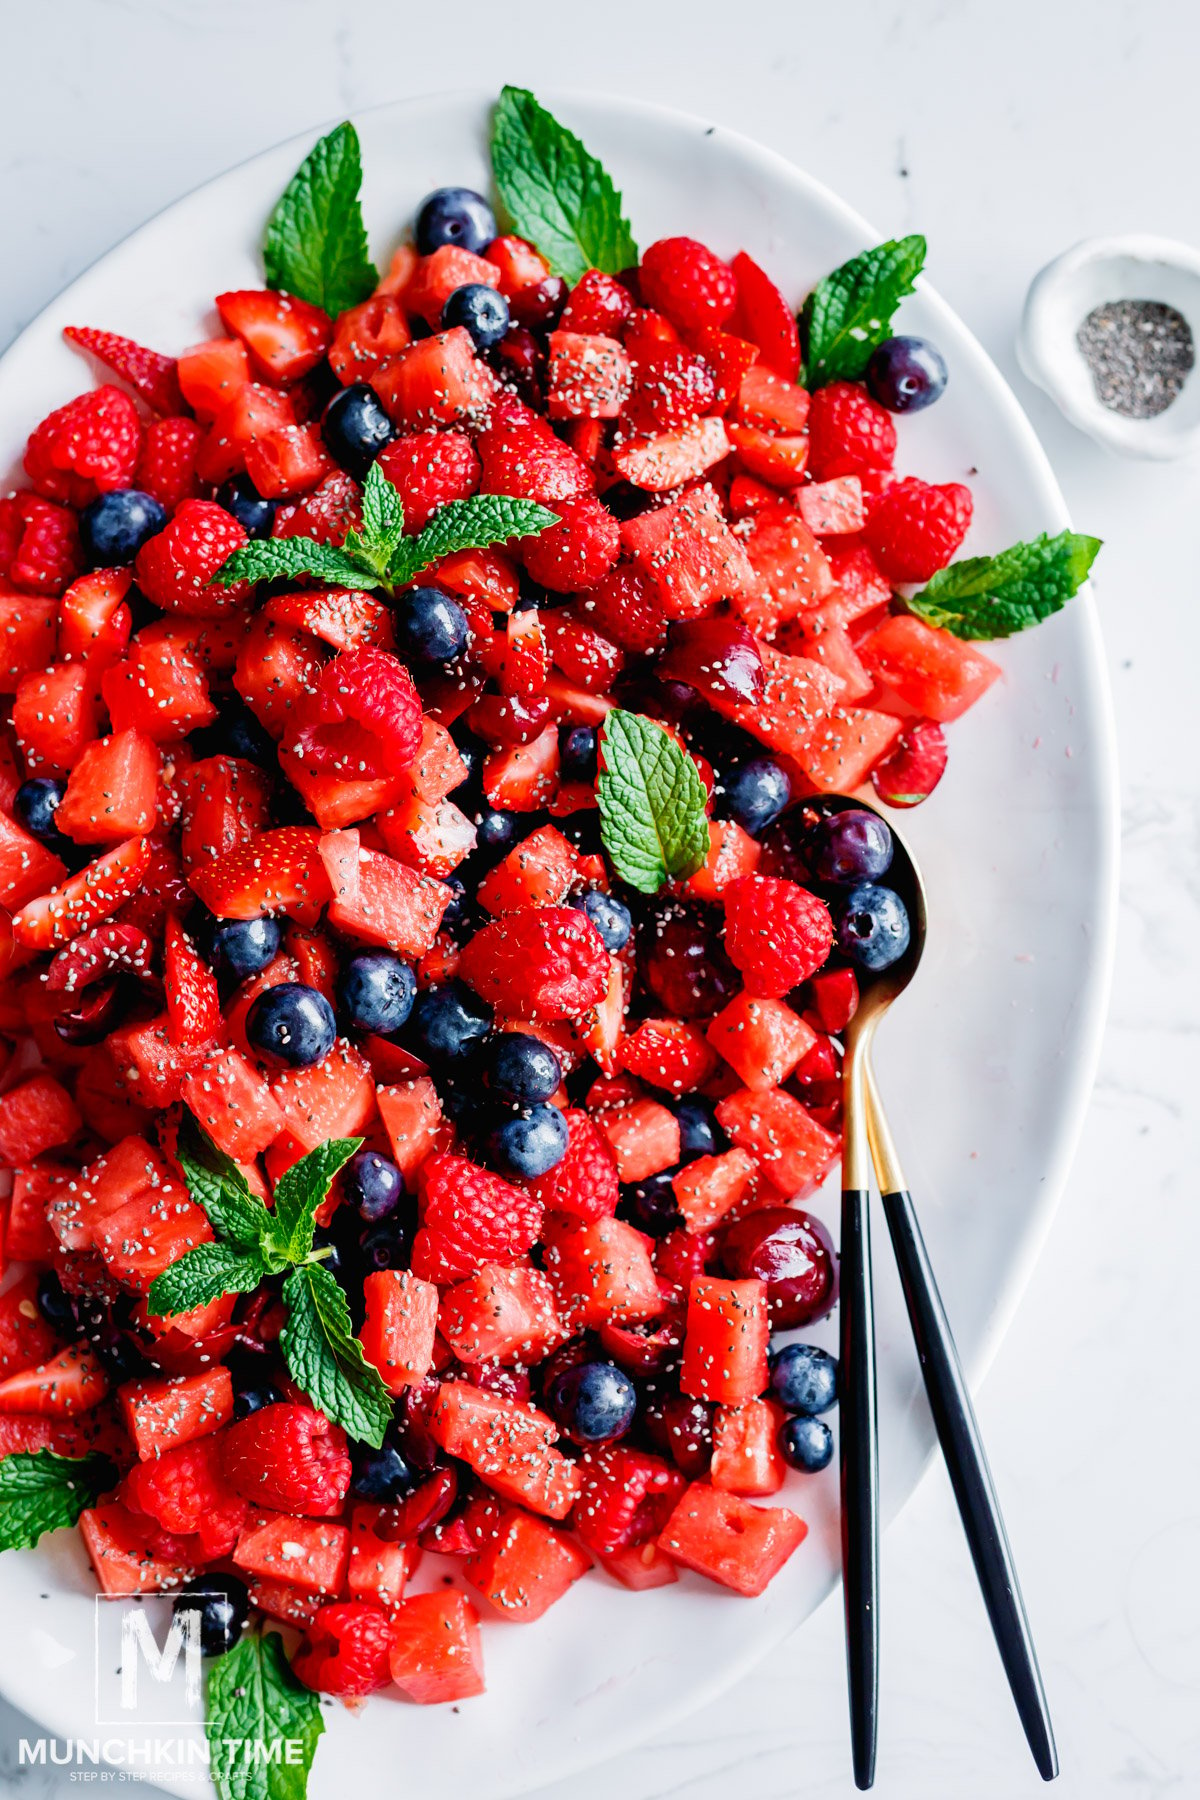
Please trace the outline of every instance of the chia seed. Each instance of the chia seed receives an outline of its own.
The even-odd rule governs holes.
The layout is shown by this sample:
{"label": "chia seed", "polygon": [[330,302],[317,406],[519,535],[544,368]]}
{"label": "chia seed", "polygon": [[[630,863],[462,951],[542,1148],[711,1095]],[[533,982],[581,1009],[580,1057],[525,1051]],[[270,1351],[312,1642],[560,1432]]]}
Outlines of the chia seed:
{"label": "chia seed", "polygon": [[1093,377],[1097,399],[1108,409],[1133,419],[1150,419],[1162,413],[1175,401],[1195,363],[1194,335],[1186,318],[1171,305],[1147,300],[1122,300],[1103,303],[1088,314],[1077,331],[1076,342]]}

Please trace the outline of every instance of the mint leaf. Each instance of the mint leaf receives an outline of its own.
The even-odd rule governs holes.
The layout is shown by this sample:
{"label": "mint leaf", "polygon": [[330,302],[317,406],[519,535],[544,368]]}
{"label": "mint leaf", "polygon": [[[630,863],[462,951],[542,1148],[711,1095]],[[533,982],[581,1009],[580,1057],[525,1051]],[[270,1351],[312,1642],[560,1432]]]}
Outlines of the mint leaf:
{"label": "mint leaf", "polygon": [[705,862],[710,843],[705,790],[695,763],[658,724],[640,715],[616,708],[607,715],[600,737],[601,767],[597,791],[603,845],[620,878],[640,891],[653,894],[669,876],[684,878],[696,872]]}
{"label": "mint leaf", "polygon": [[848,261],[817,284],[804,303],[801,322],[806,361],[806,383],[811,389],[835,380],[861,379],[873,349],[892,335],[891,322],[901,298],[910,293],[926,258],[926,239],[918,234],[898,240],[889,240]]}
{"label": "mint leaf", "polygon": [[146,1297],[149,1315],[160,1317],[207,1305],[227,1294],[253,1292],[270,1270],[260,1251],[217,1242],[199,1244],[179,1258],[155,1278]]}
{"label": "mint leaf", "polygon": [[[262,1636],[248,1635],[210,1665],[206,1685],[206,1729],[211,1755],[211,1774],[221,1800],[304,1800],[317,1742],[325,1729],[318,1697],[294,1678],[277,1631]],[[299,1744],[299,1762],[288,1762],[285,1749],[271,1755],[271,1745]]]}
{"label": "mint leaf", "polygon": [[0,1461],[0,1550],[33,1547],[44,1533],[75,1524],[82,1512],[115,1485],[119,1476],[108,1459],[96,1453],[80,1458],[67,1458],[45,1448],[35,1452],[12,1452]]}
{"label": "mint leaf", "polygon": [[380,579],[371,568],[346,551],[302,537],[254,540],[236,549],[209,580],[208,586],[229,586],[242,579],[253,582],[312,574],[331,584],[366,589],[380,586]]}
{"label": "mint leaf", "polygon": [[243,1248],[257,1248],[271,1217],[261,1199],[252,1193],[242,1171],[196,1127],[192,1143],[180,1142],[176,1153],[191,1198],[202,1207],[214,1228],[222,1237]]}
{"label": "mint leaf", "polygon": [[904,602],[909,611],[926,622],[969,640],[999,639],[1031,627],[1060,610],[1085,582],[1102,542],[1096,538],[1065,531],[1052,538],[1048,533],[992,556],[962,559],[939,571],[921,591]]}
{"label": "mint leaf", "polygon": [[319,141],[297,171],[272,213],[267,229],[263,251],[267,283],[320,307],[333,316],[367,298],[374,290],[378,275],[370,259],[359,197],[362,180],[361,152],[355,127],[347,121]]}
{"label": "mint leaf", "polygon": [[283,1297],[289,1316],[280,1341],[288,1367],[297,1384],[330,1419],[341,1425],[352,1437],[379,1447],[392,1417],[392,1400],[377,1370],[368,1362],[354,1333],[348,1303],[335,1277],[319,1264],[311,1263],[293,1270],[283,1285]]}
{"label": "mint leaf", "polygon": [[333,1177],[361,1146],[362,1138],[326,1140],[286,1170],[275,1185],[273,1210],[268,1235],[269,1248],[285,1261],[294,1264],[301,1262],[312,1252],[316,1212],[326,1196]]}
{"label": "mint leaf", "polygon": [[491,157],[497,192],[514,231],[534,242],[558,274],[573,285],[590,267],[614,274],[638,261],[638,249],[622,210],[621,197],[600,162],[526,90],[505,85],[492,115]]}
{"label": "mint leaf", "polygon": [[388,571],[388,583],[394,587],[404,585],[435,561],[460,551],[479,548],[511,538],[537,535],[559,521],[559,515],[532,501],[502,495],[480,494],[467,499],[451,501],[441,506],[419,536],[400,540]]}
{"label": "mint leaf", "polygon": [[390,540],[391,549],[395,547],[404,531],[405,525],[403,502],[399,490],[387,477],[379,463],[375,462],[371,466],[364,485],[362,507],[363,535],[373,545],[382,545]]}

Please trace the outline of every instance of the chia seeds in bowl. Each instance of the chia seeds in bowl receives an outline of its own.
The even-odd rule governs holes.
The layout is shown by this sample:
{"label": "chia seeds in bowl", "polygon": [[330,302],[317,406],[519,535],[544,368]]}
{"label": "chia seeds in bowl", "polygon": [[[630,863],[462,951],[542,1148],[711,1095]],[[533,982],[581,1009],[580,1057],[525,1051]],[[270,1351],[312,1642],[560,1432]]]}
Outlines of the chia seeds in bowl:
{"label": "chia seeds in bowl", "polygon": [[1159,301],[1128,299],[1106,302],[1092,309],[1080,324],[1075,340],[1091,373],[1097,398],[1106,408],[1130,419],[1156,418],[1176,401],[1195,362],[1194,336],[1187,320],[1176,308]]}

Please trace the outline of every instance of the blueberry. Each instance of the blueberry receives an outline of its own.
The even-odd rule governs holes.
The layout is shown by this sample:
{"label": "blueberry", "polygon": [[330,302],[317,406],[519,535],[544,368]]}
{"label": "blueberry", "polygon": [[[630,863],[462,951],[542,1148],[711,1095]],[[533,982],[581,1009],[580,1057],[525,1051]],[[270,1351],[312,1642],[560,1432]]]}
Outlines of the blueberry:
{"label": "blueberry", "polygon": [[216,501],[240,523],[250,539],[262,539],[270,536],[278,504],[275,500],[261,497],[248,475],[241,473],[233,476],[217,489]]}
{"label": "blueberry", "polygon": [[395,1443],[386,1437],[383,1445],[377,1448],[363,1443],[352,1443],[350,1447],[351,1471],[350,1491],[356,1498],[378,1504],[393,1503],[403,1498],[419,1485],[421,1474],[409,1462]]}
{"label": "blueberry", "polygon": [[399,1206],[386,1216],[366,1223],[360,1232],[357,1245],[359,1258],[368,1273],[408,1268],[414,1234],[414,1218],[413,1207]]}
{"label": "blueberry", "polygon": [[244,702],[235,696],[220,703],[217,720],[191,733],[189,741],[197,757],[226,755],[272,771],[277,765],[277,752],[275,742]]}
{"label": "blueberry", "polygon": [[717,796],[717,816],[731,818],[753,837],[758,837],[777,819],[791,801],[791,786],[785,770],[770,757],[756,757],[735,765],[723,776]]}
{"label": "blueberry", "polygon": [[662,1238],[682,1225],[683,1219],[671,1180],[678,1171],[676,1166],[622,1187],[618,1216],[651,1237]]}
{"label": "blueberry", "polygon": [[513,1031],[499,1033],[491,1040],[485,1059],[488,1084],[492,1092],[501,1098],[517,1104],[531,1105],[550,1100],[562,1081],[561,1063],[552,1049],[533,1035]]}
{"label": "blueberry", "polygon": [[772,1392],[787,1412],[812,1416],[825,1412],[836,1404],[838,1362],[829,1353],[815,1345],[792,1343],[773,1354],[770,1360],[770,1384]]}
{"label": "blueberry", "polygon": [[833,1436],[829,1427],[818,1419],[800,1416],[787,1419],[780,1429],[778,1436],[779,1447],[786,1462],[794,1469],[808,1473],[817,1473],[829,1465],[833,1454]]}
{"label": "blueberry", "polygon": [[500,341],[508,330],[510,321],[508,304],[503,295],[485,283],[470,283],[453,291],[445,303],[441,321],[443,329],[466,327],[478,351],[489,349]]}
{"label": "blueberry", "polygon": [[322,1060],[332,1050],[337,1034],[333,1006],[318,990],[297,982],[286,982],[264,990],[253,1003],[246,1017],[246,1037],[256,1050],[292,1067],[308,1067]]}
{"label": "blueberry", "polygon": [[385,1036],[399,1031],[410,1016],[416,991],[416,982],[412,967],[390,952],[381,949],[358,953],[342,966],[337,985],[337,1001],[355,1027]]}
{"label": "blueberry", "polygon": [[395,435],[394,428],[373,388],[365,383],[357,383],[340,390],[325,408],[321,423],[322,435],[328,452],[341,466],[358,479],[363,479],[378,455]]}
{"label": "blueberry", "polygon": [[282,938],[281,929],[277,919],[261,916],[250,920],[227,920],[205,919],[197,935],[206,958],[215,969],[243,979],[260,972],[270,963],[278,951]]}
{"label": "blueberry", "polygon": [[673,1108],[680,1127],[681,1161],[685,1163],[701,1156],[719,1154],[728,1146],[728,1138],[716,1120],[714,1109],[706,1101],[690,1096],[674,1103]]}
{"label": "blueberry", "polygon": [[66,792],[66,781],[49,777],[34,777],[21,784],[14,797],[13,808],[16,819],[30,834],[49,847],[56,849],[68,842],[55,824],[55,813]]}
{"label": "blueberry", "polygon": [[862,882],[851,889],[834,904],[835,941],[842,952],[868,972],[879,973],[894,964],[909,948],[910,924],[904,903],[893,889]]}
{"label": "blueberry", "polygon": [[560,730],[560,764],[562,779],[581,782],[594,782],[597,773],[598,735],[594,727],[577,725]]}
{"label": "blueberry", "polygon": [[364,1221],[374,1223],[395,1211],[404,1194],[405,1184],[400,1170],[394,1161],[374,1149],[365,1148],[359,1150],[350,1160],[346,1168],[343,1184],[347,1201],[356,1208]]}
{"label": "blueberry", "polygon": [[867,365],[866,382],[872,396],[884,408],[894,413],[915,412],[933,404],[944,391],[948,376],[947,365],[940,351],[928,340],[914,336],[898,336],[883,343],[873,352]]}
{"label": "blueberry", "polygon": [[397,648],[405,660],[425,664],[442,664],[453,660],[462,653],[468,643],[469,627],[466,614],[454,600],[436,588],[420,587],[412,590],[396,609],[395,620]]}
{"label": "blueberry", "polygon": [[606,949],[614,953],[622,949],[629,940],[632,932],[632,918],[629,908],[620,900],[598,889],[590,889],[570,902],[572,908],[582,911],[595,927]]}
{"label": "blueberry", "polygon": [[144,543],[163,529],[167,522],[167,511],[156,498],[147,492],[132,488],[102,493],[82,510],[79,516],[80,541],[85,558],[93,568],[113,567],[131,563]]}
{"label": "blueberry", "polygon": [[490,1033],[492,1022],[492,1009],[461,982],[453,981],[423,989],[417,996],[410,1021],[410,1033],[415,1047],[425,1060],[436,1063],[455,1062],[469,1055]]}
{"label": "blueberry", "polygon": [[547,1173],[561,1161],[567,1149],[568,1128],[561,1109],[547,1103],[540,1103],[503,1120],[493,1128],[488,1137],[488,1151],[503,1173],[524,1179],[535,1179]]}
{"label": "blueberry", "polygon": [[812,873],[818,880],[833,883],[876,882],[891,866],[894,850],[892,834],[886,822],[872,811],[855,808],[835,813],[819,821],[811,832],[807,848]]}
{"label": "blueberry", "polygon": [[634,1420],[637,1402],[636,1390],[630,1377],[612,1362],[598,1361],[578,1363],[552,1380],[546,1397],[551,1413],[574,1441],[585,1444],[609,1443],[625,1435]]}
{"label": "blueberry", "polygon": [[92,1348],[113,1386],[120,1386],[132,1381],[144,1379],[160,1371],[153,1369],[148,1359],[127,1332],[116,1327],[96,1332],[90,1339]]}
{"label": "blueberry", "polygon": [[441,928],[450,932],[463,923],[468,914],[469,903],[465,885],[461,878],[456,874],[452,873],[441,878],[443,886],[451,890],[452,897],[442,913]]}
{"label": "blueberry", "polygon": [[477,834],[477,849],[485,851],[488,860],[494,860],[506,853],[516,841],[519,834],[519,824],[514,814],[494,808],[485,802],[474,814]]}
{"label": "blueberry", "polygon": [[465,187],[442,187],[431,192],[422,203],[417,216],[415,232],[417,250],[422,255],[428,255],[443,245],[449,244],[478,253],[483,251],[496,236],[496,220],[488,202],[477,192]]}
{"label": "blueberry", "polygon": [[43,1317],[55,1332],[65,1338],[74,1338],[78,1330],[75,1309],[56,1272],[48,1269],[39,1277],[36,1291],[37,1305]]}
{"label": "blueberry", "polygon": [[240,1420],[265,1407],[284,1401],[283,1392],[269,1381],[261,1381],[256,1384],[249,1383],[235,1387],[232,1416],[234,1420]]}
{"label": "blueberry", "polygon": [[481,740],[460,720],[456,724],[453,734],[456,747],[467,771],[455,792],[461,794],[468,786],[478,792],[486,750]]}
{"label": "blueberry", "polygon": [[176,1617],[188,1613],[198,1614],[201,1650],[205,1656],[217,1657],[232,1649],[245,1630],[249,1614],[249,1594],[247,1586],[240,1578],[231,1574],[213,1572],[194,1576],[186,1582],[175,1599],[173,1610]]}

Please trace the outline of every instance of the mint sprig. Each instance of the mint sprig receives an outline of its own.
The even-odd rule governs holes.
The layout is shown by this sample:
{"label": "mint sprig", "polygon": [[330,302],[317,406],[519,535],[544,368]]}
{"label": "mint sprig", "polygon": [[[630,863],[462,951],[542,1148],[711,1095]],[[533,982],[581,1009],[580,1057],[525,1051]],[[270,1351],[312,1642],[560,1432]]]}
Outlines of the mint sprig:
{"label": "mint sprig", "polygon": [[[206,1733],[210,1747],[212,1779],[222,1800],[303,1800],[317,1744],[325,1728],[318,1695],[300,1684],[292,1673],[279,1633],[248,1634],[209,1666],[206,1684]],[[288,1744],[298,1746],[289,1759]]]}
{"label": "mint sprig", "polygon": [[912,291],[926,257],[926,239],[916,234],[897,240],[889,240],[847,261],[819,282],[806,299],[800,319],[806,363],[805,384],[813,389],[835,380],[861,379],[874,348],[892,335],[892,319],[901,299]]}
{"label": "mint sprig", "polygon": [[322,138],[302,163],[273,210],[266,232],[263,253],[267,284],[312,303],[334,316],[369,297],[379,279],[370,258],[360,202],[362,171],[360,144],[354,126],[347,121]]}
{"label": "mint sprig", "polygon": [[325,1141],[284,1172],[275,1186],[273,1210],[252,1193],[241,1171],[207,1139],[181,1146],[177,1156],[191,1196],[204,1210],[217,1235],[215,1241],[195,1246],[154,1279],[147,1298],[148,1313],[159,1317],[211,1303],[224,1295],[254,1291],[263,1280],[283,1275],[282,1297],[290,1315],[280,1341],[292,1378],[327,1415],[359,1439],[379,1446],[392,1416],[392,1400],[377,1370],[367,1361],[354,1335],[348,1303],[334,1276],[320,1265],[329,1251],[314,1248],[316,1216],[335,1175],[362,1145],[358,1138]]}
{"label": "mint sprig", "polygon": [[118,1482],[117,1472],[107,1458],[95,1452],[81,1458],[68,1458],[46,1448],[33,1452],[13,1452],[0,1460],[0,1550],[33,1547],[45,1533],[77,1523],[81,1513]]}
{"label": "mint sprig", "polygon": [[600,737],[601,769],[597,789],[602,843],[620,878],[643,893],[653,893],[670,877],[687,878],[704,865],[710,846],[705,790],[695,762],[660,725],[641,715],[615,708],[607,715]]}
{"label": "mint sprig", "polygon": [[491,157],[496,190],[513,229],[536,245],[557,273],[573,285],[591,267],[614,275],[638,261],[638,249],[623,212],[621,197],[605,169],[578,138],[541,106],[530,91],[506,85],[492,114]]}
{"label": "mint sprig", "polygon": [[377,463],[368,472],[363,495],[362,529],[349,531],[340,547],[318,544],[307,538],[253,540],[232,553],[210,579],[209,585],[228,586],[240,580],[256,581],[311,574],[331,583],[361,589],[381,588],[394,593],[435,562],[458,551],[481,548],[513,538],[538,535],[558,522],[559,515],[532,501],[501,495],[481,494],[443,504],[418,536],[404,535],[403,499]]}
{"label": "mint sprig", "polygon": [[994,556],[969,558],[954,562],[938,572],[922,590],[904,601],[908,610],[924,621],[964,639],[982,641],[1004,638],[1036,625],[1063,608],[1087,578],[1102,541],[1097,538],[1066,531],[1053,536],[1043,534],[1029,542],[1019,543]]}

